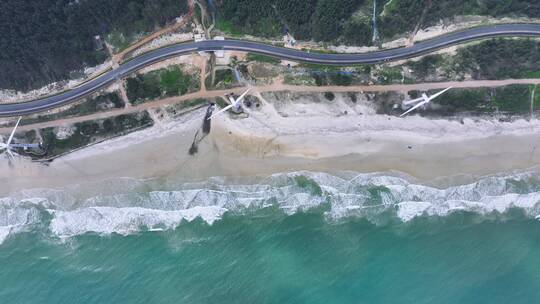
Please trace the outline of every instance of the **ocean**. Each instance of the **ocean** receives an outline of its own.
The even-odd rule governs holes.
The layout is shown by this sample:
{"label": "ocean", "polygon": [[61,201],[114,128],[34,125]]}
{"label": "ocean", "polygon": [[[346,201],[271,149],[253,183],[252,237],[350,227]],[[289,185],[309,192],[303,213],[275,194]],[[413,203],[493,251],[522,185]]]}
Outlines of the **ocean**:
{"label": "ocean", "polygon": [[59,189],[27,189],[0,199],[0,303],[526,303],[535,303],[540,295],[540,173],[528,172],[482,178],[473,183],[443,187],[423,185],[406,176],[383,174],[292,172],[263,177],[243,178],[215,178],[199,182],[158,179],[149,180],[117,179]]}

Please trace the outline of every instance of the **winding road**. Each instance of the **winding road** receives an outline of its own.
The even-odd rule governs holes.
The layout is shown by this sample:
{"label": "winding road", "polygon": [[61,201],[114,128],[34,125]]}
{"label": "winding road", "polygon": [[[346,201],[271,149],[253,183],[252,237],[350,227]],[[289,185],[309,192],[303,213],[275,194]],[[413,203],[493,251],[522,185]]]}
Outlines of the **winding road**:
{"label": "winding road", "polygon": [[71,90],[60,93],[60,94],[22,103],[0,104],[0,116],[15,116],[29,114],[61,106],[77,100],[102,88],[142,68],[171,57],[189,54],[193,52],[225,50],[258,53],[295,61],[323,64],[341,65],[364,64],[370,64],[404,59],[414,57],[456,44],[479,39],[500,36],[540,36],[540,24],[501,24],[474,28],[447,34],[428,40],[417,43],[409,47],[399,48],[367,53],[355,54],[329,54],[313,53],[292,49],[283,48],[255,42],[235,40],[210,40],[198,42],[191,42],[174,45],[148,52],[122,64],[117,69],[111,70]]}

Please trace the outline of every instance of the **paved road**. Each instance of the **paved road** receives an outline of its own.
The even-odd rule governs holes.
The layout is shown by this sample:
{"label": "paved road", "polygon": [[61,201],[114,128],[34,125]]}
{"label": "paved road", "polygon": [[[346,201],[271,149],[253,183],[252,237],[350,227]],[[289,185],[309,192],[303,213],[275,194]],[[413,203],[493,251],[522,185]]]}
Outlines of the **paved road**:
{"label": "paved road", "polygon": [[496,36],[540,36],[540,24],[506,24],[502,25],[485,26],[447,34],[406,47],[361,54],[332,54],[310,53],[292,49],[287,49],[254,42],[234,40],[213,40],[198,42],[183,43],[155,50],[144,54],[124,63],[118,68],[105,73],[100,76],[73,89],[60,94],[22,103],[10,104],[0,104],[0,116],[12,116],[29,114],[61,106],[79,99],[108,85],[116,80],[124,77],[144,67],[171,57],[183,55],[198,51],[235,50],[269,55],[289,60],[323,64],[343,65],[376,63],[410,58],[439,49],[467,41]]}

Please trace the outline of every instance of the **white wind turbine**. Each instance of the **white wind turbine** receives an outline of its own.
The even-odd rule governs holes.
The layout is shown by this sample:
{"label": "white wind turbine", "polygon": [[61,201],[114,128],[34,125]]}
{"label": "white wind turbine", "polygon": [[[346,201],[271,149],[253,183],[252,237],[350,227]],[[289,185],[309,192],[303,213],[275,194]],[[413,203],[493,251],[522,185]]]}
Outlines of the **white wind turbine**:
{"label": "white wind turbine", "polygon": [[428,97],[425,93],[422,93],[422,97],[406,101],[403,102],[403,105],[411,105],[417,103],[414,106],[399,116],[402,117],[413,111],[418,108],[427,104],[440,95],[452,88],[453,87],[449,87],[433,95]]}
{"label": "white wind turbine", "polygon": [[226,96],[229,100],[230,104],[207,118],[209,120],[218,115],[224,112],[233,107],[238,108],[241,104],[245,96],[251,89],[249,88],[241,95],[236,99],[233,98],[232,95],[226,95]]}
{"label": "white wind turbine", "polygon": [[8,155],[8,160],[9,158],[13,158],[14,156],[13,152],[11,151],[12,145],[11,147],[11,142],[13,139],[14,135],[22,117],[19,117],[19,118],[6,143],[0,143],[0,153],[6,153],[7,157]]}
{"label": "white wind turbine", "polygon": [[16,144],[12,143],[16,130],[20,122],[22,117],[19,117],[14,128],[13,129],[8,139],[5,143],[0,142],[0,154],[6,153],[9,163],[11,166],[11,162],[17,154],[11,150],[14,148],[21,148],[25,149],[30,148],[41,148],[41,144],[30,144],[18,143]]}

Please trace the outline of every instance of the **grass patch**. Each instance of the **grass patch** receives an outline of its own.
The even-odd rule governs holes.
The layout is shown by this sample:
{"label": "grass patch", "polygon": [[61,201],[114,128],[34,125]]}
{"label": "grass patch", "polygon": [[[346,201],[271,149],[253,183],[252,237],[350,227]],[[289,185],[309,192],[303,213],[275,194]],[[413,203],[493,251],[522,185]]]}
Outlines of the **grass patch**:
{"label": "grass patch", "polygon": [[320,65],[303,65],[290,69],[288,73],[285,74],[284,83],[296,85],[305,85],[328,86],[334,85],[341,86],[346,86],[362,84],[366,84],[372,81],[370,74],[371,70],[371,67],[366,65],[357,65],[350,67],[344,67]]}
{"label": "grass patch", "polygon": [[126,49],[131,44],[132,40],[131,38],[127,37],[122,33],[118,31],[112,31],[107,37],[107,42],[112,46],[113,50],[114,53],[118,53]]}
{"label": "grass patch", "polygon": [[229,104],[225,101],[225,99],[221,97],[216,97],[215,101],[216,105],[217,105],[221,108],[223,108]]}
{"label": "grass patch", "polygon": [[301,48],[301,51],[310,53],[327,54],[339,54],[339,52],[329,50],[319,49],[315,49]]}
{"label": "grass patch", "polygon": [[[435,100],[434,103],[443,107],[438,110],[432,110],[444,113],[468,112],[477,113],[487,113],[496,111],[514,114],[520,114],[530,112],[530,101],[532,90],[534,86],[528,85],[511,85],[503,87],[489,88],[461,89],[454,89],[449,91]],[[534,104],[540,105],[540,100],[535,93]],[[439,90],[428,91],[429,96]],[[411,97],[419,95],[417,92],[412,92]]]}
{"label": "grass patch", "polygon": [[[305,63],[303,62],[296,66],[299,68],[304,68],[316,70],[333,71],[339,71],[343,68],[341,66],[333,65],[322,64],[312,63]],[[356,67],[356,65],[352,65],[351,67]]]}
{"label": "grass patch", "polygon": [[529,88],[531,92],[531,95],[534,90],[533,103],[533,110],[539,107],[540,105],[540,87],[537,85],[530,85]]}
{"label": "grass patch", "polygon": [[342,71],[338,71],[334,72],[312,72],[311,75],[314,79],[317,86],[326,86],[330,85],[347,86],[352,84],[353,80],[353,75]]}
{"label": "grass patch", "polygon": [[190,100],[182,103],[182,108],[188,108],[198,106],[207,103],[207,101],[206,99],[198,98],[199,99]]}
{"label": "grass patch", "polygon": [[530,111],[530,91],[529,86],[523,85],[511,85],[503,87],[494,89],[493,101],[499,111],[509,112],[516,113],[524,113]]}
{"label": "grass patch", "polygon": [[540,71],[529,71],[524,73],[525,77],[526,78],[540,78]]}
{"label": "grass patch", "polygon": [[434,55],[428,55],[424,57],[418,61],[411,61],[406,63],[412,70],[415,77],[420,80],[424,80],[427,77],[436,73],[436,69],[444,62],[444,57],[438,53]]}
{"label": "grass patch", "polygon": [[259,54],[252,53],[248,53],[247,56],[246,60],[249,61],[253,61],[264,62],[274,64],[278,64],[282,61],[280,59],[270,56]]}
{"label": "grass patch", "polygon": [[194,5],[194,9],[195,17],[198,21],[202,23],[202,13],[200,8],[199,5],[195,4]]}
{"label": "grass patch", "polygon": [[220,18],[218,18],[215,24],[215,28],[224,33],[230,35],[234,36],[238,36],[242,35],[242,32],[237,28],[228,20]]}
{"label": "grass patch", "polygon": [[232,69],[226,68],[228,69],[219,69],[215,71],[215,74],[214,83],[210,83],[211,79],[210,75],[207,79],[206,83],[207,87],[218,88],[228,88],[232,87],[235,83],[236,81],[233,73],[234,73]]}
{"label": "grass patch", "polygon": [[290,73],[286,73],[284,77],[284,82],[285,84],[296,85],[315,85],[315,81],[313,77],[309,75],[294,75]]}
{"label": "grass patch", "polygon": [[160,77],[160,88],[163,93],[167,96],[171,96],[182,95],[187,93],[189,89],[191,84],[191,80],[189,76],[184,74],[182,70],[178,67],[174,67],[171,69],[161,72]]}
{"label": "grass patch", "polygon": [[383,84],[400,83],[402,82],[403,77],[401,68],[397,67],[384,67],[384,68],[377,72],[377,78],[378,82]]}
{"label": "grass patch", "polygon": [[152,99],[182,95],[199,89],[200,84],[199,83],[198,77],[184,73],[178,65],[171,68],[154,71],[144,74],[139,74],[126,80],[126,92],[130,103],[136,105]]}
{"label": "grass patch", "polygon": [[[454,89],[450,90],[438,98],[433,102],[444,107],[444,110],[452,113],[465,111],[470,112],[491,112],[495,109],[491,103],[490,96],[490,90],[486,88],[480,88],[476,89]],[[416,98],[420,96],[419,92],[415,92],[414,94],[410,94],[412,98]],[[435,90],[428,92],[428,96],[437,92],[438,90]]]}

